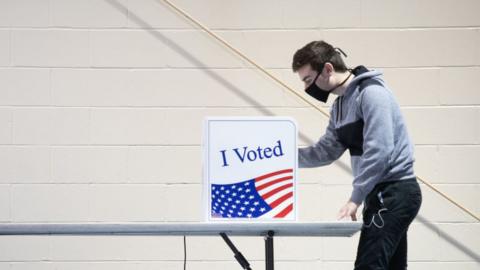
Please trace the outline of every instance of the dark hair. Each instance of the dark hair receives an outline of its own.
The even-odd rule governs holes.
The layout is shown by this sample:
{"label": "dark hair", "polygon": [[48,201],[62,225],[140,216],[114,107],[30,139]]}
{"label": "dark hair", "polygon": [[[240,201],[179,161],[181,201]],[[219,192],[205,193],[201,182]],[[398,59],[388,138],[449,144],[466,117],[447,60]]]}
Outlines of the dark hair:
{"label": "dark hair", "polygon": [[316,71],[321,72],[323,68],[323,65],[327,62],[331,63],[335,70],[339,72],[344,72],[348,70],[338,50],[338,48],[334,48],[333,46],[322,40],[320,41],[313,41],[307,44],[296,52],[293,57],[292,68],[295,73],[302,67],[308,64]]}

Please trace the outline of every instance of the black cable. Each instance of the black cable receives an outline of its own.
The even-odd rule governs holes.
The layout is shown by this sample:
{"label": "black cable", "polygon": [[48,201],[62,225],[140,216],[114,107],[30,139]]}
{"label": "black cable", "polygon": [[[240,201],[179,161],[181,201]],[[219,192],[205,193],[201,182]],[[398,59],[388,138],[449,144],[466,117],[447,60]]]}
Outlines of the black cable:
{"label": "black cable", "polygon": [[186,237],[184,234],[184,270],[186,270],[187,252],[186,245]]}

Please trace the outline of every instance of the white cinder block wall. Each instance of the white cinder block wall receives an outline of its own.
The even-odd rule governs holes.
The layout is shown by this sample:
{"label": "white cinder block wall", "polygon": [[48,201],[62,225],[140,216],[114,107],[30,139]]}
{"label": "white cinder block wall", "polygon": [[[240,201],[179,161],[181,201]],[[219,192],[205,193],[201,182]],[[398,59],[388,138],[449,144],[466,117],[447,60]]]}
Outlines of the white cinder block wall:
{"label": "white cinder block wall", "polygon": [[[201,220],[201,141],[202,121],[205,116],[254,115],[286,115],[295,117],[299,123],[303,145],[318,138],[324,131],[327,120],[193,26],[158,0],[0,0],[0,222],[126,222],[131,221],[188,222]],[[260,64],[300,91],[302,86],[289,67],[295,50],[312,40],[324,39],[347,51],[349,66],[361,64],[382,70],[400,102],[416,147],[417,173],[476,213],[480,213],[480,175],[479,171],[480,141],[480,89],[477,81],[480,76],[480,2],[476,0],[382,0],[299,1],[277,0],[246,1],[232,0],[172,0]],[[61,269],[181,269],[183,265],[183,239],[179,237],[76,237],[70,236],[36,237],[2,236],[0,240],[0,270]],[[410,269],[480,269],[480,224],[424,186],[424,205],[410,232]],[[300,171],[300,220],[333,220],[350,193],[351,178],[347,155],[333,166]],[[276,269],[352,269],[358,236],[352,238],[276,238]],[[240,269],[221,238],[187,238],[189,269]],[[263,268],[263,241],[259,238],[233,238],[255,269]]]}

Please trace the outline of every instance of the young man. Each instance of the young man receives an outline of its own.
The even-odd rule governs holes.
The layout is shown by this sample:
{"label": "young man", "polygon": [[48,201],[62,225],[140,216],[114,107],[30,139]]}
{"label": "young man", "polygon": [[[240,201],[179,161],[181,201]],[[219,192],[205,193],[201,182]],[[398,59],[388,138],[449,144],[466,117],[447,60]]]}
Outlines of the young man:
{"label": "young man", "polygon": [[307,168],[328,165],[337,159],[348,149],[350,153],[353,173],[353,190],[347,202],[339,211],[338,219],[349,217],[355,220],[358,207],[364,202],[363,222],[354,269],[407,269],[407,229],[418,212],[421,204],[421,192],[413,170],[413,148],[399,106],[384,81],[381,72],[367,69],[363,66],[358,66],[352,70],[347,68],[340,54],[346,55],[340,50],[323,41],[313,41],[297,51],[294,56],[292,67],[294,72],[298,72],[300,78],[305,84],[307,93],[321,102],[326,102],[330,93],[338,96],[331,107],[330,120],[325,133],[315,145],[299,149],[299,164],[301,168]]}

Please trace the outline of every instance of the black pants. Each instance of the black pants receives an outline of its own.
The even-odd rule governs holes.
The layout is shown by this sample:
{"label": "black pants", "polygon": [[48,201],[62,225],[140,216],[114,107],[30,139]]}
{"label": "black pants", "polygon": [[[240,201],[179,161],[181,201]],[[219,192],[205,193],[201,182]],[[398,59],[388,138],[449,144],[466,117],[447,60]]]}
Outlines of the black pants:
{"label": "black pants", "polygon": [[408,180],[388,182],[378,184],[366,198],[363,213],[363,225],[360,237],[355,264],[355,270],[402,270],[407,269],[407,233],[409,226],[419,211],[422,199],[421,190],[415,178]]}

